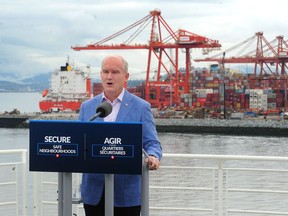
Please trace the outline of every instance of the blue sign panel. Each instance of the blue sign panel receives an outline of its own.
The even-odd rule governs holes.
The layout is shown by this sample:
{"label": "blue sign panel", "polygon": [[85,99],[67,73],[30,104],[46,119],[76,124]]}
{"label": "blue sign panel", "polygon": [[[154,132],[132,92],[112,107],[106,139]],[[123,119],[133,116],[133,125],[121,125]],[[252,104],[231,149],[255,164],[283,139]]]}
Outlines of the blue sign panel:
{"label": "blue sign panel", "polygon": [[30,120],[30,148],[29,167],[30,171],[59,172],[99,173],[114,174],[141,174],[142,170],[142,123],[127,123],[105,122],[91,122],[69,121],[52,121]]}

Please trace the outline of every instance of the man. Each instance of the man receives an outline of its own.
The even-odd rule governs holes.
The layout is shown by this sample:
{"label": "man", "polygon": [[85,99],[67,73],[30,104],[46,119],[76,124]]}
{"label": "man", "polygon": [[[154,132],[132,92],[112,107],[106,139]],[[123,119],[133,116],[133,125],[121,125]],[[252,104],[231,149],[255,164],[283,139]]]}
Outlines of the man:
{"label": "man", "polygon": [[[156,170],[159,168],[162,151],[161,145],[158,139],[156,130],[151,110],[150,104],[138,97],[128,92],[124,87],[129,77],[128,68],[128,64],[125,59],[120,56],[108,56],[102,60],[101,77],[103,89],[103,93],[98,95],[91,99],[82,103],[79,114],[79,120],[86,121],[95,114],[95,108],[104,101],[110,102],[113,108],[111,114],[104,118],[98,118],[94,121],[129,122],[143,122],[143,148],[149,155],[148,162],[150,170]],[[133,216],[140,216],[141,208],[141,175],[125,175],[115,174],[114,177],[114,216],[121,216],[126,215]],[[81,194],[83,201],[86,216],[104,216],[105,212],[104,183],[104,174],[83,174],[82,183]]]}

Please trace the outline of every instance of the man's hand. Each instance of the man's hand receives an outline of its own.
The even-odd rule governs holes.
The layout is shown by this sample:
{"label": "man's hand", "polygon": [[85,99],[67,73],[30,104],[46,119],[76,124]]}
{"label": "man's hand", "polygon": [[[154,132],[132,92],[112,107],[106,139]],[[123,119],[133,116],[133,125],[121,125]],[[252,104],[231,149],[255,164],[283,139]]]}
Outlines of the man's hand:
{"label": "man's hand", "polygon": [[150,170],[157,170],[159,168],[160,164],[160,162],[155,156],[149,155],[148,158],[148,162],[146,161],[148,163],[149,169]]}

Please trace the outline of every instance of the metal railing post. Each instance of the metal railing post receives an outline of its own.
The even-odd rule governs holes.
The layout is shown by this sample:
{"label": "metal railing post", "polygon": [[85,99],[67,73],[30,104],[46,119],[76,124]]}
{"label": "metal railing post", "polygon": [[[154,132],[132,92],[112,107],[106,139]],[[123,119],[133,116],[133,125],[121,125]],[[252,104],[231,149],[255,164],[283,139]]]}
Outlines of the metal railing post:
{"label": "metal railing post", "polygon": [[39,191],[38,186],[38,175],[36,172],[33,174],[34,184],[34,189],[33,193],[34,199],[33,197],[34,201],[34,207],[33,205],[34,209],[33,207],[34,211],[33,216],[37,216],[39,215],[38,212],[38,189]]}
{"label": "metal railing post", "polygon": [[222,216],[223,214],[223,160],[219,160],[218,167],[218,216]]}
{"label": "metal railing post", "polygon": [[23,179],[22,184],[23,192],[22,190],[23,196],[23,216],[26,216],[27,214],[27,175],[26,177],[27,173],[26,165],[27,163],[27,151],[22,151],[22,171]]}

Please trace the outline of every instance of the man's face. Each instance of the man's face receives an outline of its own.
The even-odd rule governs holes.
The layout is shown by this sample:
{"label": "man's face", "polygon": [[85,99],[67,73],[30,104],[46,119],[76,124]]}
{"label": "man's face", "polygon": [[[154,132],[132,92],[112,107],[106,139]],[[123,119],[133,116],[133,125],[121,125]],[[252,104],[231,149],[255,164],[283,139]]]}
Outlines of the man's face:
{"label": "man's face", "polygon": [[106,59],[103,64],[101,73],[101,77],[102,83],[106,97],[108,97],[108,99],[113,100],[117,98],[120,94],[121,93],[124,86],[124,83],[128,81],[129,75],[127,71],[127,73],[124,71],[122,59],[115,57],[111,57],[107,59]]}

